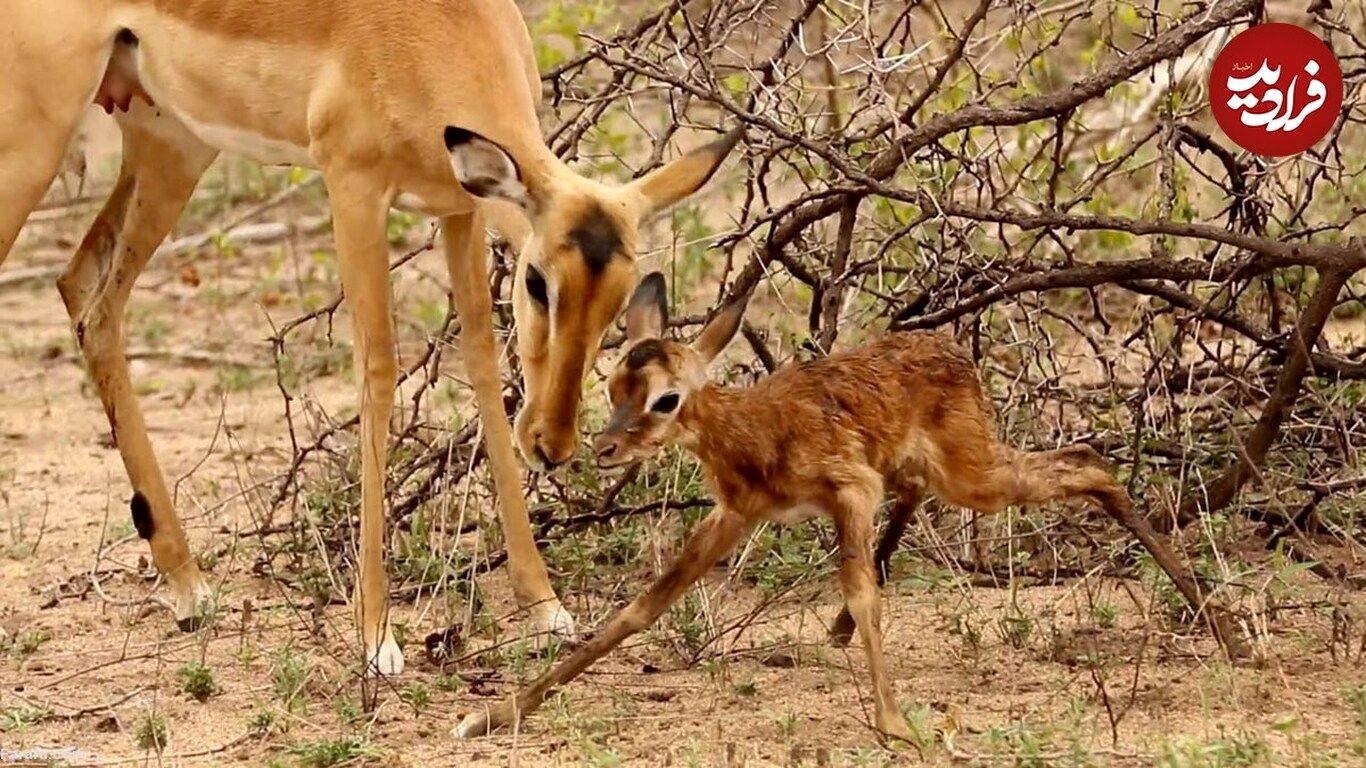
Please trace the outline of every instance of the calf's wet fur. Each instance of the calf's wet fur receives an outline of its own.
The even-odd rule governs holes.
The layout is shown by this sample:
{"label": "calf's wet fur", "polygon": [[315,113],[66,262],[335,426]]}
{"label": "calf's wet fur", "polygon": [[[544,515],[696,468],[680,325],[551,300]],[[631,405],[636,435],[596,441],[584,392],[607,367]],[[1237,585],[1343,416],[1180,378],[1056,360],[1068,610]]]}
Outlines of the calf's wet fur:
{"label": "calf's wet fur", "polygon": [[[992,514],[1008,506],[1071,500],[1092,502],[1133,532],[1194,604],[1203,602],[1197,585],[1144,520],[1135,515],[1130,498],[1095,450],[1085,444],[1044,451],[1021,451],[1001,443],[971,355],[947,336],[931,332],[891,333],[858,348],[812,362],[788,366],[748,388],[734,388],[706,381],[707,368],[738,331],[747,300],[738,301],[719,312],[690,346],[663,338],[667,315],[663,277],[655,273],[643,280],[627,309],[627,348],[609,380],[611,420],[594,444],[600,467],[613,467],[650,457],[667,444],[681,444],[702,463],[717,506],[693,531],[678,558],[660,578],[569,657],[507,701],[464,719],[456,731],[461,737],[486,733],[534,710],[554,687],[568,682],[631,635],[647,627],[761,521],[790,524],[824,514],[834,521],[840,550],[839,582],[846,605],[830,629],[833,643],[847,644],[857,629],[869,663],[877,732],[908,740],[910,732],[895,699],[883,655],[880,588],[885,569],[912,512],[926,492],[946,503]],[[873,552],[876,511],[888,491],[897,497],[882,540]]]}

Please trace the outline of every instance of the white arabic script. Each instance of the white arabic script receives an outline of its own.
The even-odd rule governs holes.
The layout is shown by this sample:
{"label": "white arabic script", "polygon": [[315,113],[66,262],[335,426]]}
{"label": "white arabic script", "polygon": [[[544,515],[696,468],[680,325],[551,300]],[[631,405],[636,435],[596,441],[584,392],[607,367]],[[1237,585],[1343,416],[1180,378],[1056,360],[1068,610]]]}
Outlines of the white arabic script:
{"label": "white arabic script", "polygon": [[[1259,85],[1275,86],[1280,81],[1282,66],[1271,68],[1265,58],[1254,74],[1245,77],[1229,76],[1226,83],[1232,94],[1228,102],[1228,107],[1235,110],[1241,110],[1240,121],[1247,126],[1264,126],[1267,132],[1283,131],[1291,132],[1300,126],[1307,116],[1319,109],[1327,100],[1327,90],[1323,82],[1315,78],[1320,68],[1316,61],[1310,60],[1304,68],[1310,79],[1305,91],[1310,101],[1295,115],[1296,95],[1299,75],[1294,75],[1284,93],[1279,88],[1269,87],[1260,97],[1250,92]],[[1271,104],[1270,109],[1255,112],[1250,110],[1260,104]]]}

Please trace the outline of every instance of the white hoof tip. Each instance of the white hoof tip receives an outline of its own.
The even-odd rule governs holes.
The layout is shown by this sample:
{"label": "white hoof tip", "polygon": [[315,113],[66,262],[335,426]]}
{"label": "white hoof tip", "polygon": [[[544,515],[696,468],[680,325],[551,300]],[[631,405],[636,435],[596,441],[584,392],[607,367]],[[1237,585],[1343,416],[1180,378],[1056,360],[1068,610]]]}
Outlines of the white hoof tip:
{"label": "white hoof tip", "polygon": [[539,616],[536,622],[538,632],[566,640],[575,640],[577,636],[577,628],[573,616],[561,606],[557,606],[554,610],[547,611]]}
{"label": "white hoof tip", "polygon": [[377,652],[371,654],[367,670],[367,675],[394,676],[400,675],[403,671],[405,662],[401,649],[393,639],[386,639],[381,645]]}

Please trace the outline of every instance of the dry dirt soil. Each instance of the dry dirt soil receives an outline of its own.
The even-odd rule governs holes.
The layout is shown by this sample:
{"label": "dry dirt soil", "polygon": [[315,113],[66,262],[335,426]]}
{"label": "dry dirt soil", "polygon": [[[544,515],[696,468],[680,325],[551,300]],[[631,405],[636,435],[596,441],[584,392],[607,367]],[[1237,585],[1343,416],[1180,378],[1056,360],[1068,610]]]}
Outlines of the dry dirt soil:
{"label": "dry dirt soil", "polygon": [[[1156,615],[1152,595],[1141,584],[1091,576],[1044,587],[970,587],[961,579],[898,579],[888,590],[884,628],[897,692],[922,738],[919,747],[881,748],[868,726],[868,685],[862,652],[826,646],[823,625],[839,606],[833,581],[768,605],[744,631],[724,633],[702,664],[677,654],[672,624],[646,634],[575,682],[513,733],[463,743],[447,734],[460,715],[493,701],[545,664],[521,645],[500,570],[483,577],[487,611],[511,646],[443,671],[424,658],[421,639],[448,620],[432,599],[399,605],[410,666],[402,677],[379,688],[374,711],[363,712],[348,608],[342,604],[306,612],[303,598],[251,569],[252,494],[287,464],[290,447],[265,339],[275,325],[308,309],[300,295],[329,299],[327,237],[294,235],[229,251],[203,247],[156,260],[144,276],[129,308],[128,337],[148,422],[196,551],[207,554],[226,609],[217,625],[193,635],[177,633],[127,516],[129,489],[101,409],[85,377],[52,278],[89,220],[110,166],[109,127],[101,116],[89,130],[85,191],[68,174],[0,275],[0,520],[0,766],[27,750],[79,750],[62,765],[227,765],[790,765],[925,764],[1036,765],[1362,765],[1363,718],[1361,653],[1347,654],[1313,599],[1261,619],[1256,660],[1229,664],[1200,629],[1175,625]],[[256,176],[229,163],[203,188],[177,237],[214,228],[250,205]],[[727,627],[762,601],[718,571],[697,594],[710,628]],[[352,385],[345,371],[312,379],[311,400],[337,413],[349,407]],[[202,703],[185,693],[185,666],[197,662],[210,669],[217,690]],[[262,218],[297,222],[322,210],[302,194]],[[582,622],[591,626],[610,609],[590,594],[571,598]],[[411,313],[415,294],[399,278],[400,315]],[[423,256],[412,274],[441,274],[436,259]],[[640,580],[652,558],[644,554],[640,568],[607,578]],[[163,726],[168,743],[160,753],[147,747]]]}

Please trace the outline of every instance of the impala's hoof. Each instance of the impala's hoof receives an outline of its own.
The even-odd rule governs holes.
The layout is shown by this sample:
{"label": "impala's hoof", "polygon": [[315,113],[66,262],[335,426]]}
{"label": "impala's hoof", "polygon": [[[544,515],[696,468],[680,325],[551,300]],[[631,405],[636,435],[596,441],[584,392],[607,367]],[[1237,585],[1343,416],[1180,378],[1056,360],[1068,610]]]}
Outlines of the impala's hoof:
{"label": "impala's hoof", "polygon": [[570,642],[577,640],[577,630],[574,618],[562,605],[558,600],[551,600],[542,603],[534,608],[532,618],[535,631],[539,635],[547,635]]}
{"label": "impala's hoof", "polygon": [[200,574],[196,574],[193,582],[187,587],[177,590],[175,605],[176,625],[181,632],[192,633],[202,629],[212,623],[217,611],[216,601],[212,592]]}
{"label": "impala's hoof", "polygon": [[452,735],[460,739],[467,739],[481,737],[489,734],[491,730],[487,712],[482,712],[465,716],[461,721],[452,731]]}
{"label": "impala's hoof", "polygon": [[396,676],[402,673],[405,665],[405,661],[402,651],[393,637],[391,631],[386,631],[385,638],[377,650],[367,653],[367,663],[366,672],[367,676]]}
{"label": "impala's hoof", "polygon": [[883,738],[889,740],[898,740],[919,749],[917,742],[905,720],[899,713],[893,714],[889,713],[885,716],[878,718],[878,730]]}

